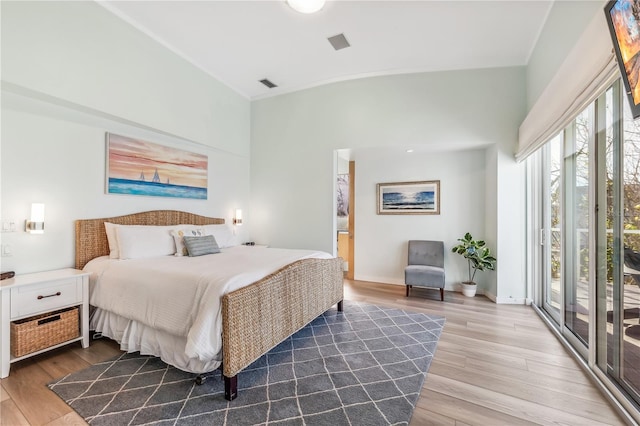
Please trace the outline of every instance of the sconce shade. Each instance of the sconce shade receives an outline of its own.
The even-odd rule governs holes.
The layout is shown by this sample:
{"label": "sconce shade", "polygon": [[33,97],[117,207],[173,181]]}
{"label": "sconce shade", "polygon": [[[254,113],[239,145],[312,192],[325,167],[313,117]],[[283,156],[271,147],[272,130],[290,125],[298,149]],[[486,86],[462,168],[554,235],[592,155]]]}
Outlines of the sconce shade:
{"label": "sconce shade", "polygon": [[236,225],[242,225],[242,210],[240,209],[236,209],[235,212],[235,216],[233,220],[233,224]]}
{"label": "sconce shade", "polygon": [[324,5],[326,0],[287,0],[288,5],[293,9],[298,12],[308,14],[314,13],[322,9]]}
{"label": "sconce shade", "polygon": [[26,231],[33,234],[40,234],[44,233],[44,221],[45,207],[43,203],[32,203],[31,208],[31,212],[30,219],[26,223]]}

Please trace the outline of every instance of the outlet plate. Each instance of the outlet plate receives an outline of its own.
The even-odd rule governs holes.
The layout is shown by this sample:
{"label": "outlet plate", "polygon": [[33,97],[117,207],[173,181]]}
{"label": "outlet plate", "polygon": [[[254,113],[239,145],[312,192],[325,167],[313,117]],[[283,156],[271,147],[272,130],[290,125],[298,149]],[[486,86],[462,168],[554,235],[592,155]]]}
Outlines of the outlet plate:
{"label": "outlet plate", "polygon": [[8,244],[2,244],[0,247],[0,251],[1,257],[10,257],[13,255],[12,246]]}

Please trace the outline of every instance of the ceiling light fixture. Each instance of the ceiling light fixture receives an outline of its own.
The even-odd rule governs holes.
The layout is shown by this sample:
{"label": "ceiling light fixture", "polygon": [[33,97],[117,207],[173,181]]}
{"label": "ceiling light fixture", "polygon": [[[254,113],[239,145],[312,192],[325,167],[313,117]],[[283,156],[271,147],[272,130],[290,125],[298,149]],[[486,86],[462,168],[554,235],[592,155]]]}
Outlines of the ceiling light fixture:
{"label": "ceiling light fixture", "polygon": [[324,5],[326,0],[287,0],[287,4],[293,9],[298,12],[302,13],[309,14],[317,12],[322,9]]}

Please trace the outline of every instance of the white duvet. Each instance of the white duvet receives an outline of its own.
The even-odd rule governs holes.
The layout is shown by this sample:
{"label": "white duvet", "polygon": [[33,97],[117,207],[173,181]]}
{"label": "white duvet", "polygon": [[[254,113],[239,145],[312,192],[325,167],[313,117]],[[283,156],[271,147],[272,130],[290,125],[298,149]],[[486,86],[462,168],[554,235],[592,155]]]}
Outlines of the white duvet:
{"label": "white duvet", "polygon": [[221,253],[196,257],[179,257],[167,256],[155,258],[125,260],[95,259],[87,264],[84,269],[92,273],[95,282],[92,288],[90,299],[91,305],[172,335],[186,338],[185,356],[206,362],[215,359],[221,348],[221,295],[250,284],[295,261],[307,258],[332,258],[328,253],[317,251],[279,249],[238,246],[224,249]]}

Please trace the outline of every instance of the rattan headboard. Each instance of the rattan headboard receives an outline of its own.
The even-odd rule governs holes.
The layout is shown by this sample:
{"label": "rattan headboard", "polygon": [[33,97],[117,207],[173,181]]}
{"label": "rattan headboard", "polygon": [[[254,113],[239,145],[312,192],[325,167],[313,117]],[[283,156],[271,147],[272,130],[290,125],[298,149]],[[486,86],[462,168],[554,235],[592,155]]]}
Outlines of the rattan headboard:
{"label": "rattan headboard", "polygon": [[156,225],[160,226],[184,224],[204,225],[209,224],[224,224],[226,220],[219,218],[211,218],[185,212],[169,210],[158,210],[108,218],[79,220],[76,221],[76,253],[75,268],[82,269],[87,262],[97,257],[109,254],[109,248],[105,229],[104,222],[108,222],[125,225]]}

